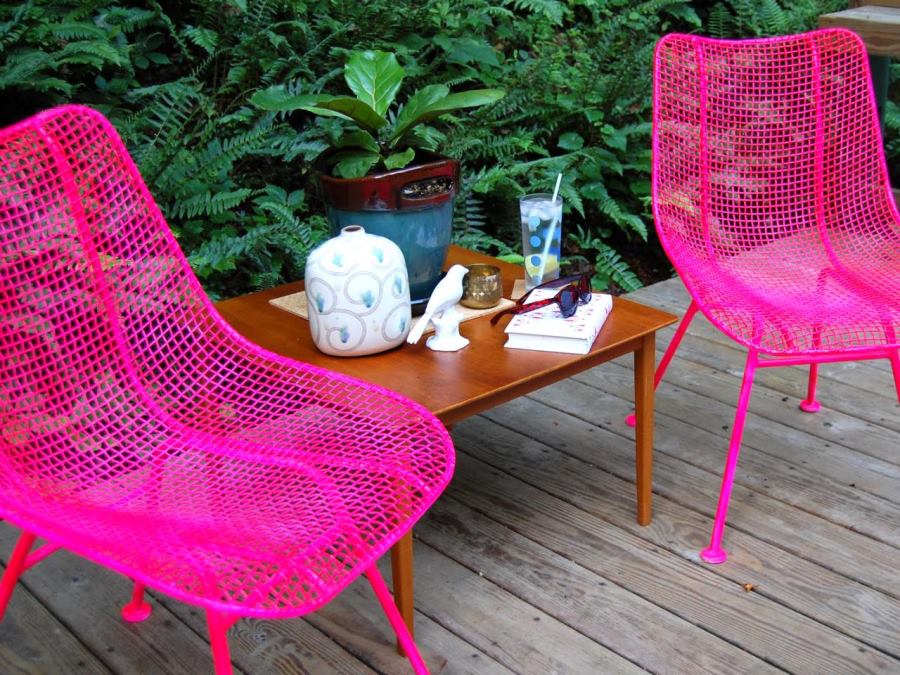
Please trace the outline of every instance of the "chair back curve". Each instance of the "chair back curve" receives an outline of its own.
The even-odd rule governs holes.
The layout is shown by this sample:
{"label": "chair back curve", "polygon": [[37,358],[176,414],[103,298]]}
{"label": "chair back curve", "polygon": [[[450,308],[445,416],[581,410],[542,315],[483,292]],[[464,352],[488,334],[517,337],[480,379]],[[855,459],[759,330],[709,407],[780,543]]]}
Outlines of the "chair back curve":
{"label": "chair back curve", "polygon": [[[167,397],[174,391],[190,392],[177,386],[153,400],[161,379],[180,370],[175,365],[203,357],[202,349],[187,358],[196,337],[217,330],[205,298],[115,130],[102,115],[84,106],[65,106],[47,111],[0,132],[0,347],[3,353],[0,380],[4,459],[36,466],[34,452],[46,455],[45,478],[77,475],[82,482],[93,469],[96,478],[113,471],[117,456],[127,463],[127,454],[116,452],[126,441],[122,418],[131,419],[132,445],[150,447],[162,432],[147,420],[179,405]],[[98,437],[107,447],[105,454],[96,447]],[[114,420],[97,409],[115,410]],[[3,483],[15,475],[1,470]]]}
{"label": "chair back curve", "polygon": [[195,277],[116,131],[102,114],[82,106],[62,106],[0,131],[0,517],[183,600],[257,616],[293,616],[320,606],[376,560],[420,517],[445,487],[453,470],[453,445],[438,419],[418,404],[378,386],[270,353],[240,337],[218,314]]}
{"label": "chair back curve", "polygon": [[[814,352],[821,348],[854,349],[881,344],[896,318],[873,313],[866,325],[833,334],[815,327],[803,332],[796,326],[813,324],[803,311],[826,297],[850,307],[861,293],[877,305],[877,294],[895,286],[900,260],[900,221],[891,194],[865,48],[857,35],[843,29],[824,29],[798,35],[751,40],[722,40],[673,33],[659,41],[655,54],[652,197],[656,227],[666,251],[701,310],[721,329],[739,342],[771,353]],[[768,326],[760,315],[768,311],[788,318]],[[869,345],[864,333],[870,330],[875,337]]]}
{"label": "chair back curve", "polygon": [[202,290],[115,129],[102,114],[84,106],[70,105],[49,110],[0,132],[0,240],[2,244],[0,279],[4,320],[0,340],[7,355],[3,383],[19,388],[14,398],[28,400],[47,414],[59,403],[85,391],[100,391],[134,413],[145,408],[170,419],[189,407],[200,383],[191,380],[198,369],[176,367],[190,363],[216,364],[215,347],[227,330]]}

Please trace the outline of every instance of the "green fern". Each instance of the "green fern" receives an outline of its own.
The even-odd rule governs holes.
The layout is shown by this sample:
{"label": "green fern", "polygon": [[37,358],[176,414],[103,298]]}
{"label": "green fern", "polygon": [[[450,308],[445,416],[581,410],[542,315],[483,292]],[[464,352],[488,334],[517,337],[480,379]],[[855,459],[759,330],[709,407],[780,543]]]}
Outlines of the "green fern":
{"label": "green fern", "polygon": [[203,97],[196,82],[186,80],[135,90],[129,94],[129,101],[143,105],[142,109],[123,120],[121,132],[130,141],[129,148],[144,177],[151,185],[155,183],[181,147],[192,119],[200,106]]}
{"label": "green fern", "polygon": [[44,24],[40,26],[35,30],[35,34],[39,39],[44,40],[51,39],[63,41],[84,40],[105,40],[107,36],[107,32],[98,26],[88,23],[79,21],[63,21],[59,23]]}
{"label": "green fern", "polygon": [[718,2],[711,10],[707,22],[707,30],[713,37],[724,38],[731,34],[731,16],[727,8],[722,2]]}
{"label": "green fern", "polygon": [[786,14],[776,0],[760,0],[759,5],[759,20],[765,28],[766,32],[770,34],[776,35],[784,33],[789,30],[789,26]]}
{"label": "green fern", "polygon": [[185,38],[205,51],[206,53],[211,55],[215,53],[219,40],[219,35],[214,30],[207,28],[188,26],[184,31]]}
{"label": "green fern", "polygon": [[177,201],[169,211],[178,218],[193,218],[220,215],[238,206],[255,193],[252,189],[245,188],[228,191],[219,191],[213,194],[208,191]]}
{"label": "green fern", "polygon": [[551,22],[556,25],[562,24],[566,9],[564,4],[555,0],[505,0],[504,4],[511,5],[517,9],[526,11],[532,14],[543,16]]}
{"label": "green fern", "polygon": [[599,248],[596,263],[596,275],[601,281],[608,279],[627,292],[635,291],[643,286],[642,282],[633,272],[622,258],[620,253],[603,243]]}
{"label": "green fern", "polygon": [[888,100],[883,112],[883,122],[886,128],[895,132],[900,131],[900,107],[894,101]]}
{"label": "green fern", "polygon": [[[394,50],[407,73],[406,83],[411,91],[440,82],[456,88],[501,87],[509,93],[499,102],[447,127],[445,136],[429,135],[430,143],[464,162],[466,178],[457,201],[453,239],[482,250],[514,257],[521,247],[515,199],[525,192],[551,189],[562,171],[566,232],[577,233],[580,226],[593,246],[563,252],[588,256],[608,282],[624,290],[633,280],[612,248],[624,241],[634,251],[647,235],[648,197],[634,186],[647,184],[652,52],[656,37],[670,30],[696,31],[704,5],[683,0],[647,0],[637,3],[547,0],[476,0],[412,2],[405,0],[306,0],[199,0],[189,3],[130,3],[119,0],[41,0],[0,7],[0,89],[8,115],[27,114],[22,103],[38,108],[75,99],[93,105],[110,115],[209,292],[216,298],[302,276],[306,255],[328,233],[321,205],[306,192],[313,162],[342,124],[336,118],[316,125],[304,113],[265,115],[247,104],[252,93],[283,82],[296,95],[344,92],[341,68],[349,51],[368,48]],[[705,29],[720,33],[761,34],[784,22],[792,28],[811,16],[813,0],[722,0],[711,9]],[[493,58],[471,60],[465,50],[474,47]],[[839,0],[820,0],[823,7]]]}

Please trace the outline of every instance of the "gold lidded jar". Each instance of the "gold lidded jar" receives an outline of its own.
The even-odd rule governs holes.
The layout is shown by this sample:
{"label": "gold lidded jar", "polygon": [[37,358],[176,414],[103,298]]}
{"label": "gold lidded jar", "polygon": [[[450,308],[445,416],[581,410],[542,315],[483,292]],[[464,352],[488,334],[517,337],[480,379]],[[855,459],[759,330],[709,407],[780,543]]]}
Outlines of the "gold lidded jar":
{"label": "gold lidded jar", "polygon": [[463,278],[463,295],[460,303],[468,307],[478,309],[485,309],[496,306],[502,298],[502,279],[500,269],[494,265],[482,264],[467,265],[469,271]]}

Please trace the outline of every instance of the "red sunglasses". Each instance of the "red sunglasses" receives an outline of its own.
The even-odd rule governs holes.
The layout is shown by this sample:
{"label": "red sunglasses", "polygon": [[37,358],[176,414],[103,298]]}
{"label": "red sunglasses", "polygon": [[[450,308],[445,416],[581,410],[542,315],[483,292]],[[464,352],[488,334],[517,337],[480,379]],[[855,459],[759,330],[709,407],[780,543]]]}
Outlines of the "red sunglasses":
{"label": "red sunglasses", "polygon": [[[558,304],[562,318],[568,318],[574,315],[579,304],[586,304],[591,300],[592,292],[588,275],[583,274],[578,276],[560,278],[537,286],[529,291],[516,301],[516,305],[495,314],[491,319],[492,325],[496,324],[503,315],[508,314],[517,315],[554,304]],[[535,290],[539,288],[552,288],[563,285],[559,292],[553,297],[529,303],[523,301]]]}

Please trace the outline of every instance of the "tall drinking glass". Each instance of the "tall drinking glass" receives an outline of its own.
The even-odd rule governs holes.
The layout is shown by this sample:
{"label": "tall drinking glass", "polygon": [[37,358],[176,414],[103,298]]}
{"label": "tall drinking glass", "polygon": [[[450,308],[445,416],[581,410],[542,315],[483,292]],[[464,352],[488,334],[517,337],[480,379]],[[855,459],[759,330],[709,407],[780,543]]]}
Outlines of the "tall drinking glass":
{"label": "tall drinking glass", "polygon": [[559,265],[561,242],[562,198],[558,195],[556,201],[550,193],[535,193],[520,198],[520,210],[525,271],[526,291],[536,286],[559,278],[560,270]]}

